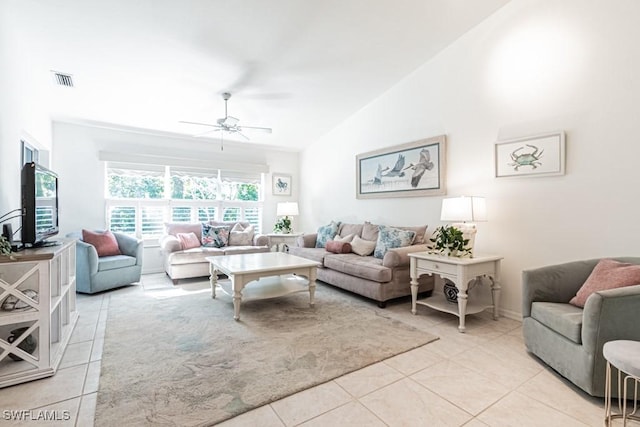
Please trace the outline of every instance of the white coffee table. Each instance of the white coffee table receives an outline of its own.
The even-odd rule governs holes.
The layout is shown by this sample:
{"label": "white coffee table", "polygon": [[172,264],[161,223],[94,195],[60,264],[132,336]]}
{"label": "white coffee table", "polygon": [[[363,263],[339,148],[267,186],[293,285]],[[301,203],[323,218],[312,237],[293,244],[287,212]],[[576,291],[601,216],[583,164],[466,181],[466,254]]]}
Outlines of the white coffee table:
{"label": "white coffee table", "polygon": [[[216,288],[220,288],[224,292],[233,297],[234,311],[234,319],[239,320],[240,307],[242,300],[274,298],[297,292],[308,291],[310,295],[310,305],[313,306],[316,283],[317,262],[280,252],[270,252],[268,253],[242,254],[206,257],[206,259],[210,264],[210,279],[212,294],[212,298],[216,298]],[[231,282],[230,286],[225,286],[217,280],[218,272],[227,275]]]}

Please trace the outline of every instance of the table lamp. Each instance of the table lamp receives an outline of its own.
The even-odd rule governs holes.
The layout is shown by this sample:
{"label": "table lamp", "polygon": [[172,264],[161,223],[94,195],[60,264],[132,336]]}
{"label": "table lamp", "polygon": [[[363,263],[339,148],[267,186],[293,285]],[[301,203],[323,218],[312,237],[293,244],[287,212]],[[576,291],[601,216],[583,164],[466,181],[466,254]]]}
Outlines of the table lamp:
{"label": "table lamp", "polygon": [[469,239],[468,246],[470,250],[471,256],[473,256],[473,249],[477,230],[476,225],[470,222],[487,221],[486,204],[485,198],[481,197],[473,197],[459,196],[461,197],[447,198],[443,199],[442,203],[441,216],[441,221],[450,221],[455,222],[451,225],[462,230],[464,239]]}
{"label": "table lamp", "polygon": [[298,204],[297,202],[281,202],[277,204],[277,216],[282,217],[276,224],[276,229],[285,234],[288,234],[292,232],[291,220],[288,216],[295,216],[299,215]]}

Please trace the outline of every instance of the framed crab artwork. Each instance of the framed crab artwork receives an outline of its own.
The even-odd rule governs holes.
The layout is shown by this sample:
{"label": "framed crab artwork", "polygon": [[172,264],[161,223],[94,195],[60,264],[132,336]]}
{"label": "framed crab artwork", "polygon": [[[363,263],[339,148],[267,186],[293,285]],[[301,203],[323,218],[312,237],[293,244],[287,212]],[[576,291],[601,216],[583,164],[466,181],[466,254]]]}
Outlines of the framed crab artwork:
{"label": "framed crab artwork", "polygon": [[546,176],[565,175],[565,135],[562,131],[526,137],[495,142],[494,156],[495,160],[495,176],[499,178],[504,177],[531,176]]}

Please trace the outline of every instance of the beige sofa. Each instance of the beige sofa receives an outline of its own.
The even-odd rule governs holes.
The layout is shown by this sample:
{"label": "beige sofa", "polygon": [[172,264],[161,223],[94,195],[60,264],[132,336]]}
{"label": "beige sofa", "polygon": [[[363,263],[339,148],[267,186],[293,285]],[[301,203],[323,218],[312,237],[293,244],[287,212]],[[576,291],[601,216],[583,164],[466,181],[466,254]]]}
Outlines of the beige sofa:
{"label": "beige sofa", "polygon": [[[254,234],[251,245],[235,245],[232,238],[229,246],[218,248],[202,246],[183,250],[180,241],[177,236],[178,233],[188,233],[193,232],[202,242],[202,223],[165,223],[165,232],[160,239],[164,269],[166,273],[172,280],[174,284],[178,284],[179,279],[209,276],[209,264],[205,258],[212,256],[269,252],[268,237],[260,234]],[[223,222],[209,221],[208,224],[215,226],[228,226],[231,230],[237,222]],[[249,226],[249,222],[239,222],[245,228]]]}
{"label": "beige sofa", "polygon": [[[410,284],[410,261],[408,253],[427,251],[426,239],[430,236],[425,236],[427,227],[395,227],[416,232],[416,236],[412,245],[387,250],[382,259],[372,256],[361,256],[354,253],[332,253],[323,248],[316,248],[317,233],[306,234],[299,237],[296,246],[289,246],[289,253],[316,261],[321,264],[317,274],[318,279],[329,284],[358,294],[376,301],[381,308],[385,307],[387,301],[396,298],[411,295]],[[343,237],[353,233],[364,240],[375,241],[378,237],[378,226],[370,223],[358,224],[350,224],[342,223],[339,227],[337,236]],[[433,276],[422,275],[419,280],[419,293],[433,290]]]}

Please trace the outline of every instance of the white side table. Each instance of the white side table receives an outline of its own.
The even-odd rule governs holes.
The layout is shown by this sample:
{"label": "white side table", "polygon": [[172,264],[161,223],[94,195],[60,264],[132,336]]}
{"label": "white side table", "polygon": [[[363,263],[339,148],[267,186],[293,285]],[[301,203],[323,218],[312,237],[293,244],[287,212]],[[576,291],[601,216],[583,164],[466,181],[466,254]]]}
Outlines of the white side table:
{"label": "white side table", "polygon": [[[500,263],[502,256],[475,256],[471,258],[465,258],[449,257],[421,252],[409,253],[410,261],[411,291],[412,297],[412,313],[416,315],[416,304],[421,304],[440,311],[453,314],[459,316],[459,331],[465,333],[465,315],[482,312],[487,308],[493,308],[493,316],[496,321],[498,317],[500,290]],[[455,285],[458,291],[457,296],[457,306],[447,301],[444,295],[434,292],[430,297],[417,301],[418,291],[418,277],[424,274],[436,274],[445,279],[450,279]],[[478,301],[468,301],[468,285],[471,280],[480,277],[488,277],[491,281],[492,304],[484,304]]]}
{"label": "white side table", "polygon": [[291,233],[287,234],[279,233],[269,233],[265,234],[269,239],[269,246],[272,251],[274,246],[276,247],[276,251],[284,252],[288,252],[288,245],[295,243],[298,237],[303,235],[303,233]]}

